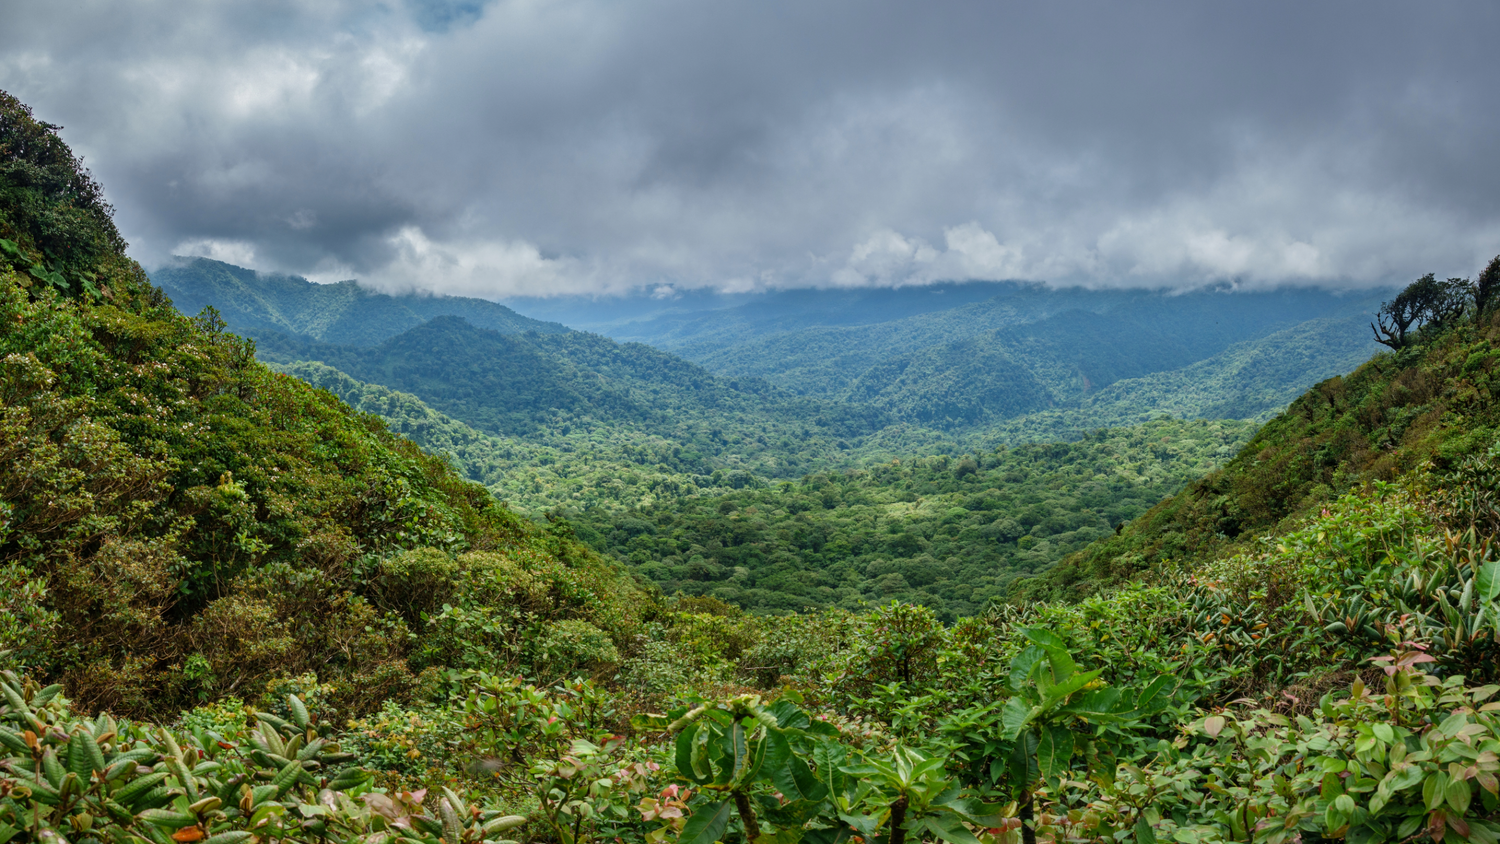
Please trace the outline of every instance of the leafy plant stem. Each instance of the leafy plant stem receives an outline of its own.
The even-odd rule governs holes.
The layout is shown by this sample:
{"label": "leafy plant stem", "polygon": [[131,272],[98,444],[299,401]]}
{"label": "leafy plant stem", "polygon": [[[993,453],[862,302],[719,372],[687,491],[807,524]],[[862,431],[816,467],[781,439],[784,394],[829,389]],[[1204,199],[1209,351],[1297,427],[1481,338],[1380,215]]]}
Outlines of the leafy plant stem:
{"label": "leafy plant stem", "polygon": [[733,794],[735,804],[745,830],[746,840],[752,842],[759,838],[760,832],[754,811],[749,802],[747,795],[743,791],[735,790]]}
{"label": "leafy plant stem", "polygon": [[888,837],[888,844],[904,844],[905,833],[904,822],[906,811],[908,807],[908,798],[903,794],[891,804],[890,813],[890,833]]}

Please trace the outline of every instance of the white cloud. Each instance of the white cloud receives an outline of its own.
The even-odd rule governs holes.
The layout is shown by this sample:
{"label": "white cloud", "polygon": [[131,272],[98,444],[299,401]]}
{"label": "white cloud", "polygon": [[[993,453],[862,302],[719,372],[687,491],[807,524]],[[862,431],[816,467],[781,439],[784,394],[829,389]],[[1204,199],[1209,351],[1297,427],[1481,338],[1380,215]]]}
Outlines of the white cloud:
{"label": "white cloud", "polygon": [[186,249],[267,270],[489,296],[705,287],[737,291],[817,285],[903,285],[954,279],[1023,279],[1096,285],[1367,284],[1470,271],[1500,249],[1500,171],[1492,166],[1500,124],[1500,58],[1487,34],[1500,27],[1500,6],[1456,0],[1439,16],[1422,7],[1340,0],[1184,7],[1154,0],[1128,6],[949,4],[938,10],[885,0],[690,4],[675,0],[495,0],[439,31],[425,31],[406,4],[376,0],[21,3],[8,5],[0,32],[0,85],[58,124],[104,184],[135,254],[149,264]]}
{"label": "white cloud", "polygon": [[419,290],[495,298],[515,295],[550,296],[589,292],[593,289],[591,271],[574,260],[545,258],[534,245],[520,241],[502,242],[483,240],[438,243],[428,238],[418,227],[404,227],[388,240],[395,257],[368,280],[377,287],[389,290]]}
{"label": "white cloud", "polygon": [[180,242],[172,251],[173,255],[188,257],[203,257],[240,266],[254,268],[257,263],[255,244],[244,241],[205,239]]}

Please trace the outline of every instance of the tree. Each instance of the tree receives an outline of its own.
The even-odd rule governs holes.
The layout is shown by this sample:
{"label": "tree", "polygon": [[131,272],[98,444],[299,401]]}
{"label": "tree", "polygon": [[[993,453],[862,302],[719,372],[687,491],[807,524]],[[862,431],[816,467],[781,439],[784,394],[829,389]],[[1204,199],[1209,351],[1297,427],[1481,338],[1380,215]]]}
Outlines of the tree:
{"label": "tree", "polygon": [[1472,286],[1473,309],[1476,318],[1482,317],[1490,310],[1500,303],[1500,256],[1496,256],[1478,276]]}
{"label": "tree", "polygon": [[1382,305],[1372,326],[1377,342],[1397,350],[1409,345],[1417,331],[1426,326],[1440,328],[1448,326],[1462,318],[1467,306],[1469,287],[1467,280],[1461,279],[1437,280],[1434,274],[1430,273],[1418,279],[1399,293],[1396,298]]}

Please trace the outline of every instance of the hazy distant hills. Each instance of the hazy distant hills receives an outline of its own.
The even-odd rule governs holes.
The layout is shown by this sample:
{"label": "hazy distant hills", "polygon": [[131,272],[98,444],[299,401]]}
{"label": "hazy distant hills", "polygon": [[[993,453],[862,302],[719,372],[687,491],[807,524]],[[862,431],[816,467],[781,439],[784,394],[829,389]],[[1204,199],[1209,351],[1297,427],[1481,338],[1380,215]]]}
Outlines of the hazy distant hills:
{"label": "hazy distant hills", "polygon": [[363,288],[351,280],[323,286],[295,276],[265,274],[208,259],[194,257],[153,271],[150,278],[170,296],[180,311],[191,315],[212,304],[235,331],[246,334],[273,332],[298,335],[333,344],[372,345],[440,316],[459,315],[474,325],[506,333],[557,333],[569,330],[563,325],[527,318],[502,305],[480,299],[415,295],[393,296]]}
{"label": "hazy distant hills", "polygon": [[[755,336],[745,336],[744,305],[700,314],[692,324],[697,334],[689,337],[678,331],[668,338],[633,337],[666,348],[721,374],[762,377],[797,393],[849,400],[855,389],[868,396],[874,383],[888,383],[914,363],[921,369],[933,367],[933,358],[961,359],[938,349],[951,343],[974,349],[972,339],[1021,363],[1047,386],[1054,401],[1067,402],[1119,380],[1183,367],[1221,352],[1236,343],[1265,336],[1315,318],[1371,314],[1382,295],[1337,295],[1320,290],[1302,289],[1256,293],[1203,291],[1172,296],[1153,291],[1052,290],[1036,285],[993,283],[982,286],[996,294],[982,301],[860,325],[818,325],[778,331],[763,323]],[[1365,336],[1349,335],[1347,343],[1369,355],[1376,345]],[[724,338],[738,333],[743,338],[729,343]]]}
{"label": "hazy distant hills", "polygon": [[[832,437],[858,437],[883,425],[880,414],[863,407],[796,397],[756,379],[725,380],[677,357],[642,344],[623,344],[586,332],[507,334],[474,326],[459,317],[443,315],[370,347],[340,346],[280,335],[264,335],[259,342],[260,356],[279,364],[315,359],[360,380],[415,394],[434,408],[489,434],[522,437],[608,425],[623,426],[693,445],[700,453],[719,454],[727,447],[741,456],[796,451],[781,438],[807,439],[809,425]],[[725,433],[753,424],[752,438]]]}
{"label": "hazy distant hills", "polygon": [[[186,313],[213,304],[233,329],[257,339],[260,357],[333,389],[355,403],[388,408],[381,417],[415,425],[413,437],[434,450],[468,449],[467,473],[531,508],[591,501],[622,506],[898,456],[971,451],[1004,443],[1072,439],[1099,427],[1133,424],[1163,416],[1255,419],[1278,409],[1315,382],[1352,369],[1375,350],[1364,324],[1381,298],[1299,290],[1264,293],[1052,290],[1038,285],[988,283],[896,291],[792,291],[695,310],[678,305],[622,306],[614,331],[667,332],[652,346],[569,329],[485,300],[372,293],[351,282],[323,286],[198,259],[159,270],[152,276]],[[701,304],[724,304],[707,294],[682,298]]]}

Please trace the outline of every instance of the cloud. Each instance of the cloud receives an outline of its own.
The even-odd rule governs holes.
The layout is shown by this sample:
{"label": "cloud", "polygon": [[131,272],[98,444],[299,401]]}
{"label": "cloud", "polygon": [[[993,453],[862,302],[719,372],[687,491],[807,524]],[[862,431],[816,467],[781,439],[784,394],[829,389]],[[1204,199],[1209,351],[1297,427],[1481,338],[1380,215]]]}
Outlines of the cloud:
{"label": "cloud", "polygon": [[494,296],[671,289],[923,284],[944,279],[1016,278],[1096,285],[1369,285],[1427,273],[1468,274],[1500,248],[1500,60],[1487,35],[1500,29],[1500,7],[1479,0],[1420,6],[1387,2],[1217,4],[1064,2],[1028,5],[959,2],[933,7],[883,0],[698,4],[677,0],[406,0],[301,0],[58,4],[19,0],[0,29],[0,84],[58,124],[105,185],[135,255],[151,265],[184,248],[317,278],[360,277],[381,285]]}
{"label": "cloud", "polygon": [[586,268],[571,260],[544,257],[534,245],[523,242],[498,242],[493,240],[435,243],[418,228],[411,226],[399,230],[388,240],[393,256],[374,275],[371,281],[378,287],[390,290],[416,290],[464,295],[508,296],[515,295],[535,295],[544,296],[588,293],[596,289]]}

